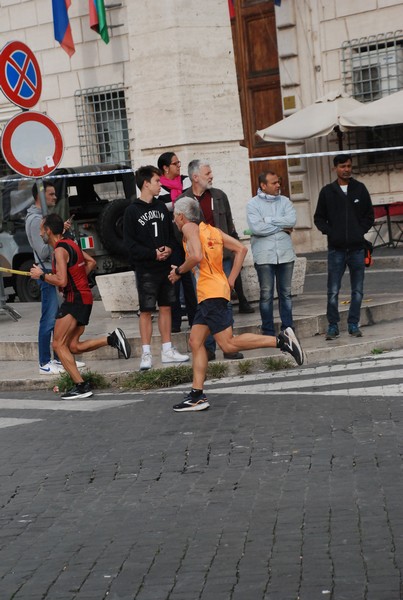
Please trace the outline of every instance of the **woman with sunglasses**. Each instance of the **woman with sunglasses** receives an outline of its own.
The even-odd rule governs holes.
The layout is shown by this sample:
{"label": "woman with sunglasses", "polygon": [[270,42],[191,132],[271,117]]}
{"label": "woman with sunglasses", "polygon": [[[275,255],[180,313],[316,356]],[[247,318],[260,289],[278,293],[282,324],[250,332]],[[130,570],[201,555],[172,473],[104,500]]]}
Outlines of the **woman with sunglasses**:
{"label": "woman with sunglasses", "polygon": [[[161,191],[159,197],[166,205],[169,211],[173,213],[173,208],[175,201],[182,193],[186,189],[190,187],[191,183],[189,177],[180,174],[181,167],[181,163],[177,156],[174,152],[164,152],[158,159],[157,164],[162,174],[160,178],[161,186]],[[191,327],[196,310],[197,304],[196,295],[191,273],[189,271],[181,280],[175,283],[176,302],[172,309],[172,333],[180,332],[181,328],[182,313],[180,297],[181,293],[181,284],[183,289],[183,293],[189,324]],[[184,250],[182,244],[178,241],[177,245],[173,249],[172,258],[172,264],[181,265],[185,258]]]}

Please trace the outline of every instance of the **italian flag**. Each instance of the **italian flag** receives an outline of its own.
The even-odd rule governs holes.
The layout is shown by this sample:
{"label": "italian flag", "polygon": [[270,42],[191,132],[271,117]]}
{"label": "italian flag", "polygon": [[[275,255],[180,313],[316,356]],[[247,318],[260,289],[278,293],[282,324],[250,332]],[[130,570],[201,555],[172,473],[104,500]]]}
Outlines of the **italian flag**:
{"label": "italian flag", "polygon": [[109,42],[109,36],[107,24],[106,19],[106,13],[105,9],[104,0],[89,0],[89,6],[90,28],[97,32],[101,37],[106,44],[110,43]]}
{"label": "italian flag", "polygon": [[92,236],[89,236],[85,237],[81,237],[80,240],[81,249],[85,250],[94,248],[94,239]]}

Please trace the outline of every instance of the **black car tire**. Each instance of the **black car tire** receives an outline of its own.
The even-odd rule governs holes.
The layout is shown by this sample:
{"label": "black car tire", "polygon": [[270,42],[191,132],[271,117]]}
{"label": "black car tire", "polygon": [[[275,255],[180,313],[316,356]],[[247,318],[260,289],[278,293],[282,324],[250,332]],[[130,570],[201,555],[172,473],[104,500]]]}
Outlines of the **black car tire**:
{"label": "black car tire", "polygon": [[120,198],[108,203],[100,215],[98,221],[98,229],[101,240],[104,246],[112,255],[124,257],[127,256],[127,251],[124,244],[123,235],[123,220],[124,212],[131,202],[130,199]]}
{"label": "black car tire", "polygon": [[[41,300],[40,288],[36,280],[32,279],[27,276],[16,275],[14,287],[20,302],[37,302]],[[18,268],[18,270],[26,271],[30,270],[34,261],[33,258],[23,262]]]}

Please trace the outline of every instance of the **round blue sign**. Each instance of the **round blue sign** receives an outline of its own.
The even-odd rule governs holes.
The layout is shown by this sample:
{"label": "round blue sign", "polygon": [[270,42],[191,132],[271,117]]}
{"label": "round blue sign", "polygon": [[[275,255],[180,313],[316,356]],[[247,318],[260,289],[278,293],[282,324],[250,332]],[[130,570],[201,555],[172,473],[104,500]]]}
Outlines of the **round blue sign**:
{"label": "round blue sign", "polygon": [[0,54],[0,83],[3,92],[10,101],[24,109],[32,108],[38,101],[40,97],[42,86],[42,80],[38,62],[30,48],[21,42],[16,41],[12,41],[3,48]]}

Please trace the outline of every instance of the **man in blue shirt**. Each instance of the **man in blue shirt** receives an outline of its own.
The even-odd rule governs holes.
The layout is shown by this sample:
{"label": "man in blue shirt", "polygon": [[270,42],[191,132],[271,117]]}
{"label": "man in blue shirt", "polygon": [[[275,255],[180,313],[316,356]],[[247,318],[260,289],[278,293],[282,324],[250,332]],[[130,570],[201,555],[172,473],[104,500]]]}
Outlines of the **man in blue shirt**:
{"label": "man in blue shirt", "polygon": [[251,247],[260,287],[260,300],[259,305],[262,323],[262,334],[267,335],[275,335],[273,308],[274,287],[275,281],[278,294],[281,331],[293,326],[291,290],[291,283],[295,259],[296,258],[291,239],[291,233],[296,222],[296,212],[291,201],[280,193],[280,184],[278,176],[273,171],[267,171],[259,175],[259,186],[257,195],[251,199],[247,205],[247,215],[248,225],[252,235],[251,240]]}

